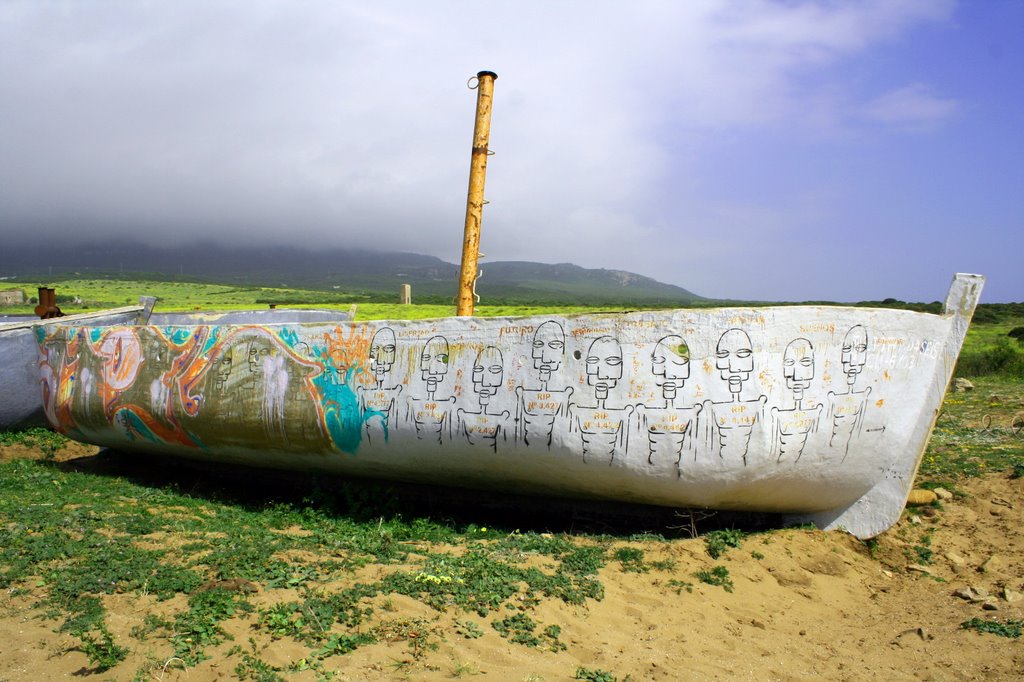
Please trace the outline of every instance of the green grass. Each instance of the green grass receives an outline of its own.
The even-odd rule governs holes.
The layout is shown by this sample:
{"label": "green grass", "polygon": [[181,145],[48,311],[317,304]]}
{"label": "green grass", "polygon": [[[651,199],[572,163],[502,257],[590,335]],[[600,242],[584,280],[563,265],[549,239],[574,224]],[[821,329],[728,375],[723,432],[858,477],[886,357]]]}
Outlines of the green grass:
{"label": "green grass", "polygon": [[972,629],[979,632],[995,634],[995,635],[1008,638],[1019,638],[1022,633],[1022,627],[1024,627],[1024,621],[1008,619],[1002,622],[992,620],[988,620],[976,617],[961,623],[961,629]]}
{"label": "green grass", "polygon": [[[265,308],[271,303],[291,307],[315,307],[347,311],[353,303],[357,304],[357,320],[386,319],[425,319],[454,316],[455,305],[423,304],[408,305],[367,301],[363,296],[344,293],[268,287],[246,287],[206,283],[94,279],[68,279],[60,282],[58,304],[65,313],[86,312],[105,308],[136,304],[141,296],[156,296],[156,311],[167,312],[203,310],[211,311]],[[479,305],[475,312],[480,317],[514,316],[540,314],[568,314],[606,310],[605,306],[551,305]],[[32,313],[33,303],[20,306],[7,306],[2,309],[9,314]],[[42,284],[37,282],[11,282],[10,286],[33,292]],[[80,303],[70,302],[80,298]]]}
{"label": "green grass", "polygon": [[957,478],[964,476],[973,477],[992,472],[1011,471],[1024,463],[1024,433],[1016,433],[1014,427],[1024,415],[1024,383],[1017,379],[997,376],[973,378],[974,391],[947,394],[938,417],[919,470],[919,476],[925,482],[955,482]]}
{"label": "green grass", "polygon": [[[369,510],[366,495],[383,501],[387,487],[364,483],[341,486],[337,492],[314,491],[301,499],[277,498],[267,491],[215,490],[179,490],[174,482],[150,483],[84,471],[39,460],[14,460],[0,464],[5,493],[0,499],[0,588],[26,590],[58,629],[75,637],[97,671],[117,667],[131,643],[111,636],[104,600],[112,594],[153,595],[162,600],[185,594],[185,606],[163,618],[151,614],[131,633],[134,639],[165,647],[163,658],[173,657],[192,668],[228,638],[222,624],[229,619],[247,618],[257,632],[303,645],[310,665],[377,641],[403,639],[419,648],[437,640],[436,626],[387,620],[386,598],[404,594],[440,612],[449,611],[488,618],[492,632],[520,644],[553,651],[563,649],[560,625],[539,623],[532,611],[548,599],[581,607],[604,596],[597,572],[607,561],[606,551],[593,541],[556,534],[523,533],[394,514],[386,503]],[[236,652],[236,673],[248,679],[271,679],[257,656]],[[476,638],[487,635],[475,622],[458,619],[449,636]],[[352,580],[355,570],[374,563],[378,577],[363,582]],[[270,604],[256,609],[251,590],[236,588],[251,583]],[[454,545],[465,548],[457,554],[433,548]]]}

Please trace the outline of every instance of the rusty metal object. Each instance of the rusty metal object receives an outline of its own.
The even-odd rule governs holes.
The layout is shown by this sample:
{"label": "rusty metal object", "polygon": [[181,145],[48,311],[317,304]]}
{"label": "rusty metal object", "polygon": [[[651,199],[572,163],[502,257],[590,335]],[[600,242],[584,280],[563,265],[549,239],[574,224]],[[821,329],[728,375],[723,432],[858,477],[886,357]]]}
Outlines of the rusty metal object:
{"label": "rusty metal object", "polygon": [[56,304],[56,296],[54,288],[42,287],[38,287],[38,304],[34,309],[35,314],[42,319],[50,319],[64,316],[64,314]]}
{"label": "rusty metal object", "polygon": [[483,198],[487,160],[490,153],[488,147],[493,87],[497,75],[489,71],[481,71],[476,75],[478,95],[472,152],[462,257],[456,315],[461,316],[472,316],[474,312],[475,295],[474,286],[478,273],[480,230],[482,218]]}

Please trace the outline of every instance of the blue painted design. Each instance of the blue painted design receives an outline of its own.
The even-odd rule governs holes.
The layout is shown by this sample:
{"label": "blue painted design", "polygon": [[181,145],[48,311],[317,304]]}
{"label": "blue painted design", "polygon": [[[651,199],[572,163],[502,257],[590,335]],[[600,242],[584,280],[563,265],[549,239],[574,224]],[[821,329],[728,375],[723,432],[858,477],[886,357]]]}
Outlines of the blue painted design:
{"label": "blue painted design", "polygon": [[312,379],[319,396],[323,410],[324,426],[335,447],[343,452],[355,454],[363,438],[363,426],[367,420],[377,416],[383,417],[386,433],[386,415],[377,410],[362,410],[357,394],[353,389],[354,378],[362,369],[355,366],[347,367],[342,378],[339,368],[334,366],[322,347],[314,347],[313,352],[322,364],[324,370]]}
{"label": "blue painted design", "polygon": [[166,444],[165,441],[158,436],[130,409],[124,408],[118,410],[114,415],[114,419],[124,428],[125,436],[130,440],[135,440],[137,436],[154,443],[162,445]]}

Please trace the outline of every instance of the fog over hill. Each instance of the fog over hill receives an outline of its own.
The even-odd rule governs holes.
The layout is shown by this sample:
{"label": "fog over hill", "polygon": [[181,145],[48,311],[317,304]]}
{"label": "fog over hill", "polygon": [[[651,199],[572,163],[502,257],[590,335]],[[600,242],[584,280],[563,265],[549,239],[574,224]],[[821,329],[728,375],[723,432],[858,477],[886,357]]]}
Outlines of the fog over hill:
{"label": "fog over hill", "polygon": [[[394,297],[403,283],[412,285],[414,300],[453,298],[456,292],[459,265],[417,253],[343,249],[307,250],[292,247],[226,246],[209,243],[172,248],[161,248],[128,242],[65,244],[51,245],[7,244],[0,255],[0,277],[24,279],[57,279],[82,276],[126,278],[130,276],[222,282],[250,286],[276,286],[347,291],[354,294]],[[492,302],[553,302],[599,304],[684,304],[702,299],[688,290],[633,273],[619,270],[587,269],[569,263],[549,264],[522,261],[492,262],[481,260],[482,275],[476,284],[479,295]]]}

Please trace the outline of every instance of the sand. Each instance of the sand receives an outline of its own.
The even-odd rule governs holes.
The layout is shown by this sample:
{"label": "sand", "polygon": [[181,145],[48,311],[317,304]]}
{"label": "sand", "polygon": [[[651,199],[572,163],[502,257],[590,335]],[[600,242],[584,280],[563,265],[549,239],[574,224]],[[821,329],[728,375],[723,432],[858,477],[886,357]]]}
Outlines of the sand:
{"label": "sand", "polygon": [[[496,635],[484,619],[454,611],[440,613],[411,598],[394,595],[384,604],[377,598],[374,619],[389,636],[346,655],[327,658],[323,670],[337,672],[337,680],[571,680],[581,668],[633,680],[1006,680],[1024,678],[1024,638],[1013,639],[961,628],[971,618],[1024,620],[1024,481],[999,473],[960,482],[957,496],[938,508],[913,508],[872,546],[839,532],[787,530],[752,535],[718,561],[710,559],[700,538],[627,544],[643,548],[648,561],[673,559],[672,569],[629,573],[613,560],[599,572],[605,598],[576,607],[547,599],[529,613],[536,622],[560,625],[565,651],[547,651],[512,643]],[[253,628],[255,617],[235,618],[224,626],[235,640],[209,650],[213,658],[187,669],[171,657],[167,639],[139,640],[128,635],[147,612],[169,614],[184,607],[184,596],[160,603],[150,596],[122,594],[105,598],[109,627],[118,642],[131,648],[128,658],[110,671],[94,672],[72,636],[55,632],[56,621],[42,619],[32,604],[38,597],[6,589],[0,592],[0,681],[67,679],[200,681],[237,678],[240,653],[227,654],[233,645],[282,670],[276,674],[287,680],[318,680],[314,671],[288,672],[310,649]],[[693,573],[723,564],[734,584],[732,591],[699,582]],[[258,608],[283,599],[281,592],[258,590],[250,599]],[[460,636],[457,621],[475,620],[485,633],[476,639]],[[971,601],[954,593],[968,587],[989,597]],[[916,552],[929,536],[930,564]],[[33,456],[8,449],[4,456]]]}

